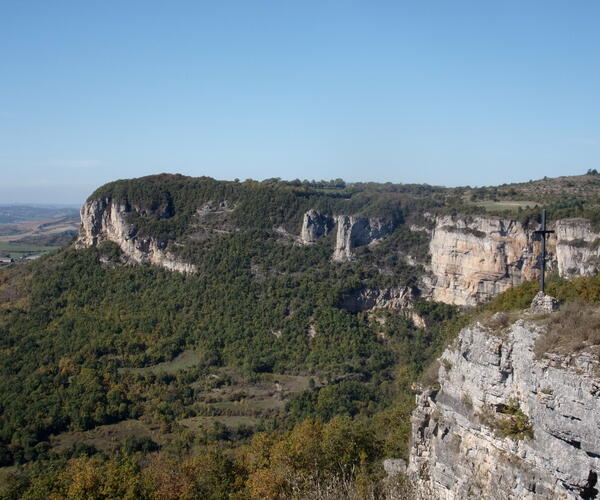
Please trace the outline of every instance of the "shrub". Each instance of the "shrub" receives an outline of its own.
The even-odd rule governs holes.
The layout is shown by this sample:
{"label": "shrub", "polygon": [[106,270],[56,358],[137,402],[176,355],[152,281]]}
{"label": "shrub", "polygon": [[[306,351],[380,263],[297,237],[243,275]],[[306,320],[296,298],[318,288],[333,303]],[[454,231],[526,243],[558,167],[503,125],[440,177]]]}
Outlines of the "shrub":
{"label": "shrub", "polygon": [[501,404],[496,407],[496,411],[491,407],[487,407],[479,414],[479,418],[482,424],[487,426],[494,430],[496,435],[500,437],[509,437],[513,439],[524,439],[526,438],[533,439],[533,427],[528,417],[520,408],[519,402],[516,398],[512,398],[505,404]]}
{"label": "shrub", "polygon": [[600,346],[600,308],[579,301],[565,303],[560,310],[550,315],[547,319],[546,331],[538,337],[535,346],[535,354],[539,359],[546,353],[551,352],[561,354],[572,354],[591,346]]}

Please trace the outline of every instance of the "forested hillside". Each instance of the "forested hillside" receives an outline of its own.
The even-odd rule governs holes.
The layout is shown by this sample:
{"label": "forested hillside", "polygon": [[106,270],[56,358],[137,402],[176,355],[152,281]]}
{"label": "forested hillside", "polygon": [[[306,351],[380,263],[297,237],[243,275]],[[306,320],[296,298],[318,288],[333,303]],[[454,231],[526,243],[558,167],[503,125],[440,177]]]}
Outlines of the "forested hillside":
{"label": "forested hillside", "polygon": [[[595,202],[582,196],[562,201],[557,193],[509,187],[484,190],[405,185],[328,182],[221,182],[206,178],[163,175],[112,183],[98,189],[89,200],[110,199],[130,208],[128,218],[137,235],[148,235],[160,241],[180,258],[197,266],[195,273],[180,273],[129,261],[118,246],[110,241],[77,250],[72,244],[28,264],[8,266],[0,271],[0,480],[4,485],[3,498],[46,498],[49,491],[61,498],[300,498],[321,482],[336,479],[364,492],[380,488],[382,458],[405,458],[414,390],[428,365],[467,319],[466,311],[411,295],[409,309],[347,307],[360,291],[414,286],[427,270],[427,240],[408,227],[427,223],[422,213],[479,213],[485,210],[502,211],[499,199],[528,203],[517,208],[522,217],[535,217],[537,203],[574,214],[590,210]],[[305,211],[313,209],[332,214],[355,214],[395,221],[395,230],[378,244],[357,248],[355,260],[331,262],[331,235],[307,246],[296,241]]]}

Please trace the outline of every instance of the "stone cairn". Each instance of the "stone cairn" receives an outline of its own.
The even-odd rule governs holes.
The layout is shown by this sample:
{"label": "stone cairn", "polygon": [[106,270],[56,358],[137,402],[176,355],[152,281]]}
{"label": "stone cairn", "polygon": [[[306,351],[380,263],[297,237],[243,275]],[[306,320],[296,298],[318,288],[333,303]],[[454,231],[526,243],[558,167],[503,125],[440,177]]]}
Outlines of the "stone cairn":
{"label": "stone cairn", "polygon": [[539,291],[534,298],[530,306],[529,311],[530,313],[539,314],[549,313],[557,311],[559,309],[560,305],[559,301],[555,298],[549,295],[547,295],[543,292]]}

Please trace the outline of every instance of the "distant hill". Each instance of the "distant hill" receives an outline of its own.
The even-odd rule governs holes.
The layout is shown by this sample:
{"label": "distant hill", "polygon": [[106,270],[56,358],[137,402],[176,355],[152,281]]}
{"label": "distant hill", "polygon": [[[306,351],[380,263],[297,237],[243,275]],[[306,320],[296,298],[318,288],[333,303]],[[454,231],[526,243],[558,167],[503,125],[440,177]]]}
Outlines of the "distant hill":
{"label": "distant hill", "polygon": [[78,208],[70,206],[26,205],[0,205],[0,257],[7,257],[19,260],[35,257],[69,243],[78,230],[80,221]]}
{"label": "distant hill", "polygon": [[79,213],[79,207],[74,206],[50,205],[31,205],[9,204],[0,204],[0,224],[34,221],[47,219],[64,218],[71,218],[78,217]]}

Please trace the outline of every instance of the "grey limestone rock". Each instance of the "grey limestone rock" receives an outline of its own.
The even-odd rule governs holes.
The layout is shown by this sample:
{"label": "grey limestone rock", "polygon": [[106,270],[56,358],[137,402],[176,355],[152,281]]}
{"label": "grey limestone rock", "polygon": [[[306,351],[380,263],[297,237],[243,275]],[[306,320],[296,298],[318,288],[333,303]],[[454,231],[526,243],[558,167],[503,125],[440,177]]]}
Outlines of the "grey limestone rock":
{"label": "grey limestone rock", "polygon": [[315,243],[320,238],[327,235],[333,227],[334,223],[332,217],[320,213],[313,209],[312,209],[304,214],[300,238],[301,242],[305,244]]}
{"label": "grey limestone rock", "polygon": [[[533,232],[538,227],[528,227],[518,220],[489,216],[441,216],[436,218],[430,242],[431,268],[430,282],[432,290],[431,296],[434,300],[460,305],[475,305],[486,300],[511,287],[528,280],[539,278],[540,238]],[[556,232],[547,239],[548,268],[557,270],[560,276],[569,278],[580,275],[590,275],[600,270],[600,233],[595,231],[590,221],[585,219],[560,219],[552,225]]]}
{"label": "grey limestone rock", "polygon": [[128,259],[137,263],[148,263],[160,266],[168,269],[185,273],[195,272],[195,266],[177,259],[173,254],[168,251],[166,242],[150,237],[139,237],[136,228],[127,222],[127,214],[132,208],[111,199],[97,199],[86,202],[82,207],[80,212],[81,220],[81,228],[75,244],[76,248],[83,248],[99,244],[104,241],[112,241],[119,246]]}
{"label": "grey limestone rock", "polygon": [[[597,476],[600,470],[600,384],[598,360],[585,354],[578,354],[587,362],[577,363],[568,362],[555,355],[536,360],[533,349],[537,337],[544,332],[541,327],[531,322],[520,320],[502,331],[493,331],[480,324],[465,329],[460,333],[453,346],[442,354],[439,372],[439,388],[426,390],[417,396],[417,406],[412,415],[412,437],[408,473],[421,492],[434,492],[433,498],[454,499],[477,498],[529,499],[566,498],[594,498],[598,493]],[[530,426],[530,437],[519,435],[516,428],[499,434],[497,423],[509,417],[502,413],[509,407],[518,408],[519,413]]]}
{"label": "grey limestone rock", "polygon": [[391,477],[400,474],[404,474],[406,471],[406,464],[405,460],[401,459],[394,459],[390,458],[383,461],[383,467],[388,477]]}
{"label": "grey limestone rock", "polygon": [[337,262],[351,260],[354,258],[353,248],[366,245],[373,243],[391,233],[395,228],[393,221],[388,221],[381,219],[369,218],[358,216],[339,215],[335,218],[337,227],[336,244],[332,259]]}

